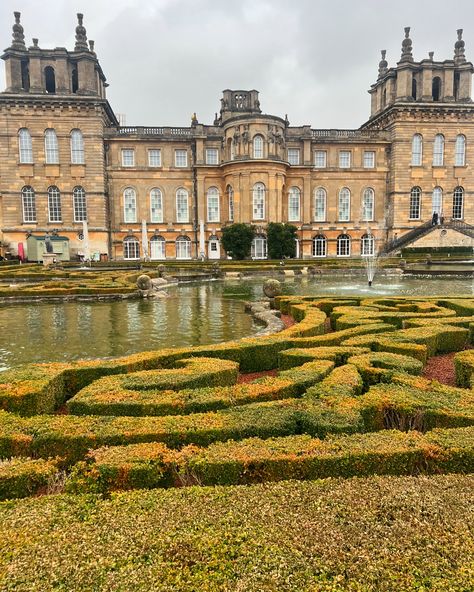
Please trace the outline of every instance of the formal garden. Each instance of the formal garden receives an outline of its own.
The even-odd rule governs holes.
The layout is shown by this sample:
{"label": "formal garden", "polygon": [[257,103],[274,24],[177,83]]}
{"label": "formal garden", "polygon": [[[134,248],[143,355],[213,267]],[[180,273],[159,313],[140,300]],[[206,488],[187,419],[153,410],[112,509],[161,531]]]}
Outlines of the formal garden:
{"label": "formal garden", "polygon": [[[211,345],[160,349],[115,358],[23,365],[0,373],[0,498],[5,500],[0,506],[0,586],[2,590],[333,590],[469,590],[474,577],[472,558],[472,520],[474,453],[474,300],[470,297],[329,297],[282,295],[271,300],[284,330]],[[435,380],[427,369],[446,360],[455,367],[450,379]],[[264,318],[276,317],[267,304],[255,307]]]}

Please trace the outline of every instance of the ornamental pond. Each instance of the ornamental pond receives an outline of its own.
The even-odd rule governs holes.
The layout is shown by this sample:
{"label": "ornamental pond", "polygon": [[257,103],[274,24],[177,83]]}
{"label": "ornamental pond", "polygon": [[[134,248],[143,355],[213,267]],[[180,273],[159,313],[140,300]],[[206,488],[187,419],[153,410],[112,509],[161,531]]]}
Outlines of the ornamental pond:
{"label": "ornamental pond", "polygon": [[[149,300],[76,301],[1,305],[0,310],[0,370],[33,362],[47,362],[112,357],[161,348],[217,343],[257,334],[262,329],[244,309],[244,301],[261,299],[264,277],[250,279],[183,283],[166,288],[169,297]],[[354,272],[328,273],[321,276],[282,279],[283,293],[325,296],[445,296],[470,295],[474,293],[473,277],[408,276],[387,272],[377,274],[373,286],[369,289],[364,271],[359,270]]]}

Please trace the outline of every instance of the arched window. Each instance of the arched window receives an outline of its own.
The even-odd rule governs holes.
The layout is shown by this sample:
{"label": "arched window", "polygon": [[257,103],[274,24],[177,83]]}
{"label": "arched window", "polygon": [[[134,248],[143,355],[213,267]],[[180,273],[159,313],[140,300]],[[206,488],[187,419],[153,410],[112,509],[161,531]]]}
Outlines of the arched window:
{"label": "arched window", "polygon": [[232,222],[234,221],[234,191],[231,185],[228,185],[227,188],[228,203],[229,211],[228,216],[229,214],[229,221]]}
{"label": "arched window", "polygon": [[421,191],[420,187],[413,187],[410,194],[409,215],[409,220],[416,220],[420,219],[421,209]]}
{"label": "arched window", "polygon": [[415,101],[417,98],[417,82],[414,76],[412,79],[412,97]]}
{"label": "arched window", "polygon": [[56,133],[54,129],[46,129],[44,134],[45,150],[45,160],[47,164],[59,164],[59,149],[57,137]]}
{"label": "arched window", "polygon": [[61,201],[61,197],[59,189],[55,186],[48,187],[48,206],[49,222],[62,222]]}
{"label": "arched window", "polygon": [[346,187],[341,189],[339,193],[338,216],[339,221],[350,221],[350,190]]}
{"label": "arched window", "polygon": [[176,193],[176,218],[177,222],[188,223],[189,221],[189,212],[188,195],[188,191],[183,188],[179,188]]}
{"label": "arched window", "polygon": [[153,260],[162,260],[166,259],[165,244],[165,239],[161,236],[153,236],[150,241],[150,258]]}
{"label": "arched window", "polygon": [[434,77],[432,83],[432,95],[433,101],[440,101],[441,97],[441,81],[440,77]]}
{"label": "arched window", "polygon": [[264,152],[263,145],[264,147],[263,137],[260,135],[256,135],[253,140],[253,158],[263,158],[264,156]]}
{"label": "arched window", "polygon": [[337,237],[337,251],[336,253],[338,257],[345,257],[350,256],[351,252],[351,241],[350,237],[346,234],[342,234]]}
{"label": "arched window", "polygon": [[364,256],[372,256],[374,255],[374,251],[375,243],[373,235],[368,234],[364,234],[361,238],[361,255]]}
{"label": "arched window", "polygon": [[432,198],[432,214],[437,213],[439,217],[442,213],[442,203],[443,193],[442,188],[438,186],[433,189]]}
{"label": "arched window", "polygon": [[455,166],[465,166],[465,157],[466,139],[463,134],[459,134],[456,138],[455,151]]}
{"label": "arched window", "polygon": [[35,192],[31,186],[26,186],[22,188],[21,194],[22,198],[23,218],[23,222],[28,223],[32,223],[36,222],[36,207]]}
{"label": "arched window", "polygon": [[136,193],[135,189],[129,187],[124,190],[124,223],[135,223],[137,220],[137,214]]}
{"label": "arched window", "polygon": [[181,236],[176,239],[176,259],[191,259],[191,239],[186,236]]}
{"label": "arched window", "polygon": [[462,220],[463,218],[464,194],[464,189],[461,187],[456,187],[453,194],[453,204],[452,215],[453,219]]}
{"label": "arched window", "polygon": [[21,128],[18,133],[19,141],[19,155],[20,163],[33,163],[33,156],[32,141],[30,133],[27,128]]}
{"label": "arched window", "polygon": [[444,161],[444,136],[441,134],[437,134],[434,139],[433,154],[433,166],[442,166]]}
{"label": "arched window", "polygon": [[317,235],[313,238],[312,247],[312,257],[327,257],[327,238],[323,235]]}
{"label": "arched window", "polygon": [[288,221],[300,221],[300,212],[301,192],[298,187],[291,187],[289,192],[288,203]]}
{"label": "arched window", "polygon": [[84,145],[82,132],[78,129],[73,129],[70,136],[71,158],[71,164],[84,164]]}
{"label": "arched window", "polygon": [[371,188],[366,188],[363,194],[362,203],[362,221],[372,221],[374,218],[374,190]]}
{"label": "arched window", "polygon": [[49,66],[47,66],[44,70],[45,80],[45,84],[46,92],[50,94],[54,94],[56,91],[55,73],[53,67]]}
{"label": "arched window", "polygon": [[256,235],[252,241],[251,250],[251,255],[252,259],[267,259],[267,238],[263,235]]}
{"label": "arched window", "polygon": [[259,182],[254,185],[253,190],[253,220],[263,220],[265,217],[265,185]]}
{"label": "arched window", "polygon": [[423,139],[421,134],[414,134],[412,141],[412,160],[411,164],[415,166],[422,166],[422,153]]}
{"label": "arched window", "polygon": [[135,237],[129,236],[124,239],[123,244],[123,249],[124,259],[129,260],[135,260],[140,258],[140,252],[139,241]]}
{"label": "arched window", "polygon": [[326,221],[326,212],[327,194],[325,189],[321,187],[315,189],[314,197],[315,199],[315,208],[314,221]]}
{"label": "arched window", "polygon": [[85,191],[83,187],[78,186],[73,189],[73,198],[74,222],[80,222],[87,221],[87,211],[86,196]]}
{"label": "arched window", "polygon": [[158,188],[153,188],[150,192],[150,222],[161,223],[163,222],[163,198],[161,190]]}
{"label": "arched window", "polygon": [[214,187],[210,187],[207,192],[207,218],[208,222],[218,222],[220,219],[219,194],[218,188]]}

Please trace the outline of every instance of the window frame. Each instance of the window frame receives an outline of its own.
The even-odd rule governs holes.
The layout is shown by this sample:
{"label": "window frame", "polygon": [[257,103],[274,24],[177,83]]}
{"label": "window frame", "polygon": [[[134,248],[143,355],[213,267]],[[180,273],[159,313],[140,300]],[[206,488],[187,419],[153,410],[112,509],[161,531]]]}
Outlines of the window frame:
{"label": "window frame", "polygon": [[[456,136],[455,147],[455,166],[461,167],[462,166],[466,166],[466,136],[463,134],[459,134]],[[461,149],[459,148],[461,144]]]}
{"label": "window frame", "polygon": [[[349,187],[344,187],[340,189],[338,196],[338,222],[349,222],[351,219],[351,193]],[[347,217],[343,217],[342,213],[343,213],[345,208],[347,208]],[[342,200],[347,198],[346,205]]]}
{"label": "window frame", "polygon": [[[123,205],[124,219],[124,223],[128,223],[132,224],[137,223],[137,193],[134,187],[126,187],[123,191]],[[133,216],[130,216],[131,219],[129,219],[129,214],[133,212]]]}
{"label": "window frame", "polygon": [[[23,223],[37,223],[36,199],[36,195],[34,190],[32,186],[26,184],[21,191],[22,205]],[[27,212],[31,213],[31,216],[26,216]]]}
{"label": "window frame", "polygon": [[55,165],[59,164],[59,144],[56,132],[54,128],[47,128],[44,132],[44,140],[45,160],[45,164],[50,164]]}
{"label": "window frame", "polygon": [[85,164],[85,157],[84,140],[83,135],[81,130],[77,128],[71,130],[70,135],[71,164],[76,164],[81,165]]}
{"label": "window frame", "polygon": [[[121,151],[121,166],[124,167],[131,168],[135,167],[135,149],[131,148],[122,148]],[[126,162],[128,158],[129,162]]]}
{"label": "window frame", "polygon": [[373,235],[369,234],[362,235],[360,240],[361,256],[366,257],[373,257],[375,254],[375,239]]}
{"label": "window frame", "polygon": [[[312,244],[312,256],[315,258],[322,258],[327,257],[327,245],[328,243],[326,235],[318,234],[313,237]],[[320,248],[322,244],[323,248]]]}
{"label": "window frame", "polygon": [[[218,166],[219,164],[219,149],[215,147],[208,147],[210,148],[206,148],[206,164],[209,165],[214,166]],[[215,159],[211,158],[210,157],[211,153],[215,155]]]}
{"label": "window frame", "polygon": [[230,222],[234,222],[235,211],[234,192],[233,187],[230,185],[227,186],[228,206],[228,210],[229,220]]}
{"label": "window frame", "polygon": [[[339,153],[339,158],[338,160],[339,164],[339,168],[346,169],[347,169],[351,168],[352,164],[352,151],[350,150],[340,150]],[[347,158],[347,164],[344,164],[344,158]]]}
{"label": "window frame", "polygon": [[63,223],[62,214],[61,193],[58,187],[53,185],[48,188],[47,192],[48,204],[48,219],[49,223]]}
{"label": "window frame", "polygon": [[[323,187],[317,187],[314,191],[314,222],[326,222],[327,214],[327,190]],[[322,210],[323,212],[323,216],[318,218],[318,200],[322,198],[323,206]]]}
{"label": "window frame", "polygon": [[[187,189],[181,187],[176,190],[175,202],[176,212],[176,222],[185,224],[189,223],[189,193]],[[183,200],[183,204],[178,203],[181,200]],[[185,201],[185,208],[184,205],[184,199]]]}
{"label": "window frame", "polygon": [[[123,239],[123,254],[124,260],[140,260],[140,244],[137,238],[133,236],[133,237],[128,236]],[[133,245],[133,255],[135,256],[130,257],[131,245]]]}
{"label": "window frame", "polygon": [[[206,196],[206,210],[207,220],[209,223],[213,223],[220,222],[220,193],[218,187],[212,186],[207,189]],[[211,203],[212,200],[215,203]]]}
{"label": "window frame", "polygon": [[73,212],[74,222],[82,222],[87,221],[87,203],[86,192],[82,186],[76,186],[73,190]]}
{"label": "window frame", "polygon": [[[300,164],[300,148],[288,148],[287,151],[287,155],[288,163],[293,166],[299,166]],[[290,157],[290,153],[294,156],[296,156],[296,158]]]}
{"label": "window frame", "polygon": [[413,135],[412,142],[412,151],[411,166],[423,166],[423,138],[422,134],[418,133]]}
{"label": "window frame", "polygon": [[439,217],[442,215],[443,207],[443,190],[439,185],[433,188],[432,194],[432,198],[431,209],[432,214],[437,213]]}
{"label": "window frame", "polygon": [[[192,252],[191,254],[192,243],[191,239],[187,236],[178,236],[175,241],[176,259],[179,260],[188,260],[192,259]],[[186,245],[186,248],[184,249],[186,256],[182,256],[183,247],[180,245]]]}
{"label": "window frame", "polygon": [[[175,149],[174,154],[174,164],[176,168],[187,168],[188,166],[188,153],[187,149]],[[180,162],[180,160],[184,155],[184,157]]]}
{"label": "window frame", "polygon": [[[265,220],[266,200],[266,185],[262,182],[258,182],[253,185],[252,191],[252,220]],[[260,213],[261,211],[261,215],[255,215]]]}
{"label": "window frame", "polygon": [[34,164],[33,154],[33,150],[32,139],[31,134],[28,128],[20,128],[18,132],[19,156],[19,160],[20,164]]}
{"label": "window frame", "polygon": [[[361,220],[365,222],[370,221],[374,221],[375,211],[375,192],[372,187],[368,187],[364,189],[362,197]],[[367,200],[370,195],[370,201],[369,206],[370,212],[370,216],[366,216],[367,208]]]}
{"label": "window frame", "polygon": [[[368,169],[372,169],[376,168],[376,152],[373,150],[365,150],[363,154],[363,168]],[[368,155],[371,155],[371,159],[369,163],[368,163],[367,159]]]}
{"label": "window frame", "polygon": [[[161,148],[150,148],[147,155],[148,157],[148,166],[153,168],[157,168],[162,167],[162,153]],[[157,161],[157,163],[153,161],[153,156],[158,156]]]}
{"label": "window frame", "polygon": [[440,167],[444,166],[444,154],[445,138],[443,134],[436,134],[433,143],[433,158],[432,167]]}
{"label": "window frame", "polygon": [[[327,150],[315,150],[314,153],[314,167],[317,168],[327,168]],[[323,156],[322,160],[323,164],[318,163],[318,156]]]}
{"label": "window frame", "polygon": [[296,186],[292,186],[288,193],[288,222],[296,222],[300,221],[301,217],[301,189]]}
{"label": "window frame", "polygon": [[[409,220],[421,220],[421,214],[422,192],[420,186],[415,186],[410,190],[409,209]],[[417,214],[416,217],[412,214]]]}
{"label": "window frame", "polygon": [[264,157],[264,139],[262,135],[260,134],[256,134],[253,139],[252,145],[253,147],[252,151],[252,155],[254,159],[263,159]]}
{"label": "window frame", "polygon": [[464,201],[465,192],[463,186],[458,186],[453,190],[452,213],[452,218],[455,220],[464,220]]}
{"label": "window frame", "polygon": [[[347,234],[340,234],[336,240],[336,257],[351,257],[351,237]],[[341,248],[344,242],[344,248]]]}
{"label": "window frame", "polygon": [[266,236],[262,234],[258,234],[253,238],[251,248],[251,258],[254,260],[264,260],[268,258],[268,241]]}
{"label": "window frame", "polygon": [[[164,205],[163,193],[161,189],[157,187],[150,188],[149,196],[150,202],[149,201],[150,209],[150,223],[163,223],[164,217]],[[158,206],[156,203],[153,202],[158,202]]]}

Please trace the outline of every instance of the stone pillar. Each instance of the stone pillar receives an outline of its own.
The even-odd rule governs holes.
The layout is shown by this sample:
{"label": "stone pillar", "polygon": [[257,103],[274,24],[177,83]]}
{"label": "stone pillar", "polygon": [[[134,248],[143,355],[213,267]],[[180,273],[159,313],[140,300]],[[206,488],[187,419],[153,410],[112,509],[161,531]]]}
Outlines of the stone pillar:
{"label": "stone pillar", "polygon": [[460,71],[459,88],[459,100],[463,101],[467,101],[471,99],[471,94],[472,74],[470,69],[464,69]]}
{"label": "stone pillar", "polygon": [[88,95],[93,95],[97,94],[95,72],[95,59],[90,55],[85,55],[79,59],[77,63],[78,77],[79,86],[77,94]]}
{"label": "stone pillar", "polygon": [[67,54],[66,50],[61,48],[60,50],[55,50],[60,54],[56,59],[55,67],[56,87],[56,94],[70,94],[70,85],[68,69],[67,58]]}
{"label": "stone pillar", "polygon": [[432,90],[432,82],[433,74],[432,70],[431,65],[424,65],[422,72],[422,79],[421,100],[424,102],[428,102],[433,101]]}
{"label": "stone pillar", "polygon": [[404,68],[402,69],[398,69],[397,78],[396,99],[404,101],[409,100],[411,97],[412,73],[409,68]]}
{"label": "stone pillar", "polygon": [[454,93],[454,62],[452,62],[452,67],[451,64],[445,62],[444,77],[443,91],[443,95],[444,95],[442,100],[447,102],[451,102],[455,100]]}
{"label": "stone pillar", "polygon": [[6,86],[6,92],[17,92],[21,91],[22,87],[21,64],[21,59],[18,57],[14,57],[10,56],[5,62]]}

